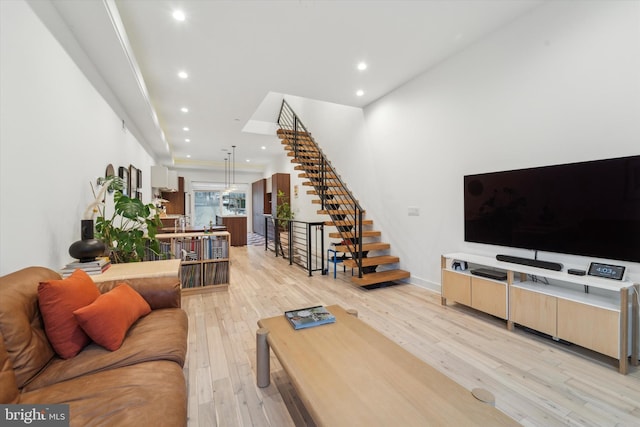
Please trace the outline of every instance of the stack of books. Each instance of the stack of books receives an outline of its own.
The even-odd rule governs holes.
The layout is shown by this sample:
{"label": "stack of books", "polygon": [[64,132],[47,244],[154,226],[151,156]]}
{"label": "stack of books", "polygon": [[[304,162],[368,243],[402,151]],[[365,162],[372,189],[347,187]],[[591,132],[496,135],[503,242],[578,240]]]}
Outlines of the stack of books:
{"label": "stack of books", "polygon": [[106,257],[97,257],[94,261],[84,262],[73,262],[66,265],[62,268],[60,273],[63,277],[67,277],[73,273],[77,269],[83,270],[90,275],[94,275],[101,274],[111,266],[110,258]]}

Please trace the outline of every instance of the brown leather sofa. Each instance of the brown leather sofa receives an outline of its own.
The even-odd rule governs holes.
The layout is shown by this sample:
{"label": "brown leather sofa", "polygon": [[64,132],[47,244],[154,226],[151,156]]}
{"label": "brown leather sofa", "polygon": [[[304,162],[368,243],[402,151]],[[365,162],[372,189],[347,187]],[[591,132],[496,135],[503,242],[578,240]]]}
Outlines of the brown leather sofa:
{"label": "brown leather sofa", "polygon": [[[46,337],[38,304],[38,286],[41,281],[61,279],[58,273],[42,267],[29,267],[0,278],[0,404],[69,404],[70,426],[185,426],[187,418],[187,393],[183,368],[187,347],[187,316],[180,306],[180,284],[174,279],[175,283],[150,279],[126,282],[148,302],[153,311],[132,324],[119,350],[109,351],[92,342],[73,358],[61,359],[55,353]],[[98,284],[99,292],[104,293],[115,287],[114,283]]]}

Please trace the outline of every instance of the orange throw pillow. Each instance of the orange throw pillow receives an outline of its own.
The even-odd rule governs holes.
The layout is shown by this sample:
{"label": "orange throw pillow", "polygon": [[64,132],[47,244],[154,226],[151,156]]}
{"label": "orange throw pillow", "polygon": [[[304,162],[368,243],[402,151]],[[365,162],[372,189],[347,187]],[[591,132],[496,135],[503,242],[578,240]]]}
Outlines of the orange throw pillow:
{"label": "orange throw pillow", "polygon": [[78,354],[91,340],[79,325],[74,316],[73,311],[92,303],[100,296],[99,290],[88,274],[82,270],[78,269],[65,279],[41,282],[38,287],[38,301],[44,324],[46,335],[53,348],[59,356],[65,359],[71,358]]}
{"label": "orange throw pillow", "polygon": [[148,303],[133,289],[129,285],[122,283],[110,291],[101,295],[90,305],[77,309],[73,313],[79,324],[94,342],[111,351],[117,350],[121,345],[128,330],[139,318],[150,313],[151,309]]}

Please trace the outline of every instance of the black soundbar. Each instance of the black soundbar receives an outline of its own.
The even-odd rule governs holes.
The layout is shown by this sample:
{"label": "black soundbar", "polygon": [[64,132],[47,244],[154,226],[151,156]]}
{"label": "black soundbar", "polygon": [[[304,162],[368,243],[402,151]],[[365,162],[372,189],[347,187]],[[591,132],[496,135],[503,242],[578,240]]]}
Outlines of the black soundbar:
{"label": "black soundbar", "polygon": [[563,267],[561,263],[524,258],[514,256],[499,254],[495,256],[497,260],[507,262],[541,268],[556,271],[561,271]]}

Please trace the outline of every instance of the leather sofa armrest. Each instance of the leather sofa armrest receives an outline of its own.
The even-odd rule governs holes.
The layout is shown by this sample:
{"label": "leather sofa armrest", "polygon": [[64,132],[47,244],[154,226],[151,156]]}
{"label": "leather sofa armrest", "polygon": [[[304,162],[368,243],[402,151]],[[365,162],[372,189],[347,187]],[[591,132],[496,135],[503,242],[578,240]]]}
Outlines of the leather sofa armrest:
{"label": "leather sofa armrest", "polygon": [[106,293],[121,283],[126,283],[139,293],[147,302],[150,306],[152,310],[164,308],[181,308],[181,287],[179,279],[172,277],[155,277],[151,278],[139,278],[123,280],[106,281],[96,284],[101,293]]}

